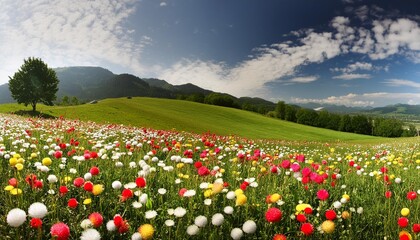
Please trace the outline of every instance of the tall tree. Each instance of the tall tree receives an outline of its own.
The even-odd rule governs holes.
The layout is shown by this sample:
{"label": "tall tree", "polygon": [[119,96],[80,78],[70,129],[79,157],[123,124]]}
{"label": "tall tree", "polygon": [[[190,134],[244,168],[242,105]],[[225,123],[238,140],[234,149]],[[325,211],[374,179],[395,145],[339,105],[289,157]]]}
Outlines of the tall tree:
{"label": "tall tree", "polygon": [[31,105],[34,112],[35,112],[37,103],[43,103],[47,105],[53,105],[53,102],[56,98],[56,94],[58,90],[58,85],[59,81],[54,70],[48,67],[49,66],[39,58],[31,58],[24,59],[24,63],[14,75],[13,78],[9,77],[9,88],[13,98],[20,104],[22,103],[26,106]]}
{"label": "tall tree", "polygon": [[275,110],[277,114],[277,117],[283,120],[285,120],[286,105],[284,101],[279,101],[276,106]]}

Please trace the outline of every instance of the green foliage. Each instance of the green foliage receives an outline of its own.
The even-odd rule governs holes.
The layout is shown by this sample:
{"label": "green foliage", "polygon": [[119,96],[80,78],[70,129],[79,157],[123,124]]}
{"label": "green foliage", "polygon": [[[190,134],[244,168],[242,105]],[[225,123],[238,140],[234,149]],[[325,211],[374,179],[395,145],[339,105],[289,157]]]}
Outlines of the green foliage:
{"label": "green foliage", "polygon": [[374,135],[376,136],[389,137],[401,137],[401,136],[403,132],[403,125],[402,121],[395,119],[383,119],[377,118],[379,119],[375,119],[374,131]]}
{"label": "green foliage", "polygon": [[283,119],[281,120],[285,120],[286,110],[286,105],[284,101],[279,101],[276,106],[276,109],[275,110],[277,114],[278,118]]}
{"label": "green foliage", "polygon": [[212,93],[208,95],[207,95],[204,100],[204,103],[213,105],[222,106],[226,107],[239,108],[239,105],[237,101],[234,97],[227,94],[217,93]]}
{"label": "green foliage", "polygon": [[297,110],[298,112],[298,107],[297,107],[290,105],[286,105],[285,110],[285,119],[286,121],[295,122],[297,121],[296,116]]}
{"label": "green foliage", "polygon": [[404,129],[402,135],[404,137],[413,137],[418,135],[418,130],[417,130],[415,125],[411,124],[409,124],[408,127],[408,129]]}
{"label": "green foliage", "polygon": [[354,133],[369,135],[372,134],[372,126],[367,117],[363,115],[357,115],[353,117],[351,123]]}
{"label": "green foliage", "polygon": [[306,109],[302,108],[303,109],[299,109],[296,114],[297,122],[297,123],[312,126],[316,126],[318,119],[318,115],[316,111],[310,109]]}
{"label": "green foliage", "polygon": [[352,119],[350,115],[346,114],[341,116],[339,127],[339,131],[348,132],[353,132]]}
{"label": "green foliage", "polygon": [[14,75],[9,81],[9,88],[13,98],[20,104],[22,103],[26,106],[31,105],[33,111],[36,111],[36,107],[37,103],[43,103],[47,105],[53,105],[53,102],[56,98],[56,94],[58,90],[58,85],[59,81],[54,70],[50,68],[39,58],[33,58],[24,59],[24,63],[18,71]]}

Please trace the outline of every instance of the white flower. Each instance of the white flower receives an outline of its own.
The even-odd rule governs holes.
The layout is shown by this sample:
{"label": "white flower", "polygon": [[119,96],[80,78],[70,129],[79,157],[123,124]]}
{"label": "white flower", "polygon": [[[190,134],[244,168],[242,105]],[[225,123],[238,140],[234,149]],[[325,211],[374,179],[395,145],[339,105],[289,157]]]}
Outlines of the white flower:
{"label": "white flower", "polygon": [[223,224],[224,220],[224,216],[220,213],[217,213],[213,215],[212,218],[212,224],[216,226],[219,226]]}
{"label": "white flower", "polygon": [[101,238],[100,233],[95,229],[87,229],[83,231],[81,236],[80,239],[83,240],[100,240]]}
{"label": "white flower", "polygon": [[139,201],[140,199],[140,203],[145,204],[146,204],[146,203],[148,199],[148,195],[144,193],[144,194],[141,195]]}
{"label": "white flower", "polygon": [[187,234],[191,236],[196,235],[199,233],[199,229],[198,226],[194,225],[189,225],[191,226],[188,226],[187,230]]}
{"label": "white flower", "polygon": [[257,186],[258,188],[258,183],[256,182],[252,182],[251,184],[250,182],[250,187],[256,188]]}
{"label": "white flower", "polygon": [[341,198],[340,201],[343,205],[344,204],[348,202],[347,198]]}
{"label": "white flower", "polygon": [[131,236],[131,240],[142,240],[141,234],[138,232],[136,232]]}
{"label": "white flower", "polygon": [[231,234],[229,235],[233,238],[231,239],[237,240],[241,239],[243,236],[243,231],[239,228],[235,228],[231,230]]}
{"label": "white flower", "polygon": [[75,174],[77,173],[77,170],[74,168],[70,168],[69,171],[70,173]]}
{"label": "white flower", "polygon": [[49,189],[48,192],[50,195],[54,195],[55,193],[55,191],[53,189]]}
{"label": "white flower", "polygon": [[[342,204],[341,202],[337,201],[336,200],[333,204],[333,207],[337,209],[341,208]],[[345,199],[347,198],[342,198]]]}
{"label": "white flower", "polygon": [[28,210],[28,215],[33,218],[38,218],[43,219],[41,218],[45,217],[48,212],[47,208],[44,203],[36,202],[31,204]]}
{"label": "white flower", "polygon": [[47,179],[49,183],[54,183],[58,182],[58,178],[54,175],[52,175],[52,174],[48,176]]}
{"label": "white flower", "polygon": [[129,165],[130,168],[136,168],[136,165],[138,165],[134,162],[130,162]]}
{"label": "white flower", "polygon": [[364,209],[362,208],[364,207],[359,207],[358,209],[357,207],[357,212],[358,214],[362,214]]}
{"label": "white flower", "polygon": [[168,209],[167,211],[168,215],[174,215],[174,209]]}
{"label": "white flower", "polygon": [[395,183],[399,184],[400,182],[401,184],[401,178],[396,178],[395,181]]}
{"label": "white flower", "polygon": [[107,230],[111,232],[116,230],[117,229],[116,225],[115,225],[113,220],[109,220],[106,225]]}
{"label": "white flower", "polygon": [[195,195],[196,195],[196,191],[194,190],[187,190],[184,194],[183,196],[186,197],[191,197]]}
{"label": "white flower", "polygon": [[166,194],[167,190],[164,188],[159,188],[158,191],[158,193],[162,195]]}
{"label": "white flower", "polygon": [[181,207],[177,207],[174,211],[174,215],[177,217],[179,217],[179,218],[184,216],[186,213],[186,209],[185,209]]}
{"label": "white flower", "polygon": [[242,228],[242,230],[246,233],[251,234],[255,233],[255,232],[257,228],[257,226],[255,222],[251,220],[246,221],[243,225]]}
{"label": "white flower", "polygon": [[89,219],[86,219],[82,220],[82,221],[80,225],[83,229],[86,229],[92,227],[92,223]]}
{"label": "white flower", "polygon": [[169,219],[165,221],[165,225],[169,227],[176,225],[175,224],[175,222],[173,220]]}
{"label": "white flower", "polygon": [[133,207],[137,209],[137,208],[141,208],[143,206],[140,202],[136,201],[135,200],[132,204]]}
{"label": "white flower", "polygon": [[212,201],[211,199],[205,199],[204,202],[204,204],[208,206],[211,205]]}
{"label": "white flower", "polygon": [[224,209],[224,213],[229,214],[229,215],[232,214],[234,210],[233,207],[229,206],[226,206]]}
{"label": "white flower", "polygon": [[115,163],[115,166],[121,168],[119,167],[123,167],[125,165],[121,162],[119,161]]}
{"label": "white flower", "polygon": [[175,182],[175,184],[180,184],[182,181],[180,179],[176,179]]}
{"label": "white flower", "polygon": [[209,184],[208,182],[202,182],[201,184],[200,182],[199,188],[202,189],[207,189]]}
{"label": "white flower", "polygon": [[90,180],[92,178],[92,174],[89,172],[84,174],[84,179],[86,180]]}
{"label": "white flower", "polygon": [[18,227],[22,225],[26,220],[26,214],[24,210],[17,208],[13,208],[15,209],[10,210],[8,214],[7,215],[7,223],[12,227]]}
{"label": "white flower", "polygon": [[115,189],[120,189],[122,187],[122,183],[119,181],[116,181],[112,182],[112,188]]}
{"label": "white flower", "polygon": [[231,191],[229,191],[226,196],[227,198],[227,199],[231,200],[235,199],[236,195],[235,196],[235,192]]}
{"label": "white flower", "polygon": [[199,227],[205,227],[203,226],[207,225],[208,220],[207,219],[205,216],[199,215],[201,216],[198,216],[196,217],[194,222],[196,226],[197,225]]}
{"label": "white flower", "polygon": [[157,216],[157,212],[154,210],[150,210],[146,212],[145,215],[146,219],[151,219],[156,217]]}

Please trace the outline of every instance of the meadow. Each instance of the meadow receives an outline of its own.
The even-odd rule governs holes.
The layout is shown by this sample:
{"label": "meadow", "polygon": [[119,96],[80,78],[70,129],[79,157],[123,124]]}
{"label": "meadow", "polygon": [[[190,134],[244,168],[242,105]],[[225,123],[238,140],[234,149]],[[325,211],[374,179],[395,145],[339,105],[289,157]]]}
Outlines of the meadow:
{"label": "meadow", "polygon": [[[393,139],[393,140],[348,134],[340,141],[341,133],[302,126],[281,125],[287,122],[265,118],[259,122],[261,115],[239,111],[235,122],[223,115],[225,108],[216,107],[211,111],[197,104],[195,115],[181,116],[183,109],[176,109],[176,101],[165,101],[168,113],[162,110],[147,114],[148,110],[158,108],[150,102],[131,110],[133,116],[122,110],[131,108],[129,100],[104,100],[95,105],[84,105],[72,108],[40,107],[41,111],[52,116],[63,116],[53,119],[33,118],[7,114],[0,115],[0,150],[2,189],[0,196],[0,235],[2,239],[227,239],[420,239],[420,181],[418,177],[420,170],[420,157],[419,138]],[[196,119],[202,114],[219,118],[203,123],[195,121],[190,124],[197,129],[186,132],[184,124],[191,119]],[[220,132],[212,133],[206,125],[220,127]],[[156,122],[156,127],[146,124],[142,121]],[[150,99],[132,99],[143,103]],[[7,105],[1,105],[1,111],[7,111]],[[119,108],[120,112],[112,112],[111,108]],[[81,120],[69,119],[72,114]],[[222,135],[224,125],[230,126]],[[249,120],[248,125],[240,125]]]}

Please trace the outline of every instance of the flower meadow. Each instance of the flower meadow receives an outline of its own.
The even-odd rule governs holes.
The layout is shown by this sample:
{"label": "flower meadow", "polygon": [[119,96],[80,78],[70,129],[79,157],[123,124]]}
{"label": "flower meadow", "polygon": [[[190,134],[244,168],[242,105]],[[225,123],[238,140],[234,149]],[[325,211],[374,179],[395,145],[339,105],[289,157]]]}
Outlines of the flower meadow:
{"label": "flower meadow", "polygon": [[63,119],[24,118],[12,115],[0,115],[0,156],[1,164],[0,231],[1,239],[168,239],[403,239],[420,239],[420,149],[416,140],[398,140],[393,143],[364,144],[360,145],[338,142],[325,143],[243,139],[233,136],[219,136],[207,133],[201,135],[183,132],[157,130]]}

